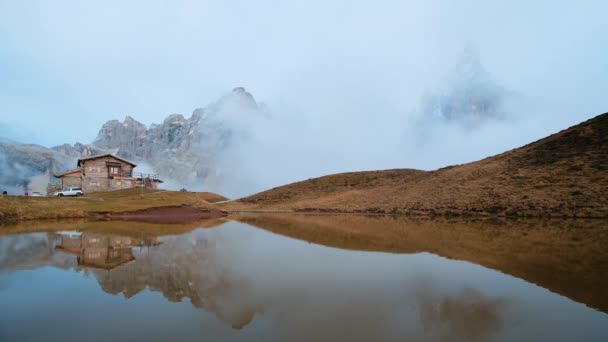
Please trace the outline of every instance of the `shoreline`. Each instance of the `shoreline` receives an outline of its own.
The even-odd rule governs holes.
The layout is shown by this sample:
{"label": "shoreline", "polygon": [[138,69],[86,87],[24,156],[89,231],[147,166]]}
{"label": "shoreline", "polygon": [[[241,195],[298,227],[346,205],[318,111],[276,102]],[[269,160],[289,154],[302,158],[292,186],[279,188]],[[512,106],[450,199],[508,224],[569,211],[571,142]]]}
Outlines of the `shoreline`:
{"label": "shoreline", "polygon": [[562,215],[513,215],[478,213],[448,214],[444,213],[436,214],[425,212],[384,212],[357,210],[350,211],[346,210],[328,209],[319,208],[315,209],[309,208],[302,210],[243,209],[223,210],[219,208],[201,208],[193,206],[180,204],[172,205],[157,206],[127,211],[75,211],[61,212],[45,216],[37,215],[33,217],[18,217],[0,212],[0,229],[4,226],[8,226],[28,222],[53,221],[61,220],[80,219],[95,221],[130,221],[146,223],[171,224],[180,224],[189,223],[200,220],[226,218],[242,215],[321,215],[358,216],[407,218],[428,220],[443,219],[447,220],[454,219],[468,221],[478,221],[503,220],[507,221],[526,220],[555,220],[559,221],[584,220],[608,220],[606,216]]}
{"label": "shoreline", "polygon": [[516,212],[511,213],[507,212],[500,212],[494,213],[486,211],[470,210],[459,210],[451,209],[445,210],[433,209],[419,210],[415,209],[389,210],[390,211],[375,208],[367,209],[348,209],[326,208],[305,208],[283,209],[235,209],[226,209],[230,214],[249,213],[288,213],[299,214],[303,213],[322,214],[334,214],[391,216],[416,217],[426,217],[433,218],[437,217],[450,218],[532,218],[542,219],[544,218],[559,219],[608,219],[608,215],[577,213],[572,214],[568,213],[540,211]]}
{"label": "shoreline", "polygon": [[[88,194],[83,197],[42,197],[4,196],[0,197],[0,225],[4,225],[33,220],[58,219],[82,219],[109,218],[133,219],[128,216],[149,216],[155,219],[167,216],[186,217],[190,219],[210,218],[224,216],[224,211],[212,203],[224,197],[211,193],[204,193],[161,191],[148,192],[144,195],[140,194],[137,188],[118,191]],[[159,210],[165,214],[154,213]]]}

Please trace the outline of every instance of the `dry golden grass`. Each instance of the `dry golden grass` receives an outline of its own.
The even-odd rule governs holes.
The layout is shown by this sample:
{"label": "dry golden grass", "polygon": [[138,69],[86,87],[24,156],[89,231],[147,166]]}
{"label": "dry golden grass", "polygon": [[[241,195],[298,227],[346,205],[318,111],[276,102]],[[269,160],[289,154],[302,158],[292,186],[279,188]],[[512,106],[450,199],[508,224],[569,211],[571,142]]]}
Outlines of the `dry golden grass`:
{"label": "dry golden grass", "polygon": [[266,191],[226,204],[225,209],[234,211],[243,210],[283,210],[333,212],[443,215],[553,217],[608,217],[608,112],[573,127],[523,147],[472,163],[448,167],[429,172],[416,170],[392,170],[341,174],[328,176],[291,184]]}
{"label": "dry golden grass", "polygon": [[216,207],[208,201],[216,201],[224,197],[210,193],[179,192],[169,191],[147,191],[142,195],[140,189],[131,189],[108,192],[88,194],[84,197],[74,197],[74,198],[7,196],[0,197],[0,223],[24,220],[41,219],[76,218],[88,217],[97,212],[123,212],[163,206],[186,205],[203,209],[211,209]]}
{"label": "dry golden grass", "polygon": [[540,220],[536,219],[514,220],[481,219],[472,221],[455,218],[415,219],[399,216],[334,215],[330,214],[244,214],[231,216],[233,219],[279,234],[315,243],[337,248],[398,253],[413,253],[428,252],[452,259],[465,260],[515,276],[604,311],[608,313],[608,287],[606,249],[608,245],[608,226],[604,220]]}
{"label": "dry golden grass", "polygon": [[356,193],[362,190],[373,189],[383,186],[390,185],[396,186],[400,183],[425,175],[425,171],[406,169],[400,170],[371,171],[361,172],[354,172],[330,175],[318,178],[311,179],[271,189],[243,199],[239,202],[273,204],[280,204],[287,201],[296,202],[300,202],[310,200],[317,200],[322,197],[335,196],[345,193]]}
{"label": "dry golden grass", "polygon": [[[145,196],[150,197],[150,194],[169,193],[178,193],[178,192],[153,189],[130,188],[132,189],[126,189],[113,191],[89,193],[85,195],[85,197],[95,199],[103,199],[105,200],[123,198],[128,197],[141,196],[141,195]],[[181,194],[188,194],[185,196],[193,196],[211,203],[228,200],[227,198],[221,195],[215,193],[207,192],[179,192]]]}

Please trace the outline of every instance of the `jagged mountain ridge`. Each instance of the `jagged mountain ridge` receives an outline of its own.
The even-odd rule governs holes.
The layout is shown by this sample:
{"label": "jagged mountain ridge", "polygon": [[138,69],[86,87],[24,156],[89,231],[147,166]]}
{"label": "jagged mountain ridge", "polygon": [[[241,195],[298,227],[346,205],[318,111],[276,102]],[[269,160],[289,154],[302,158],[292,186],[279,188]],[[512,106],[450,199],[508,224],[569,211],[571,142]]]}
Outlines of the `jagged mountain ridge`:
{"label": "jagged mountain ridge", "polygon": [[422,120],[444,120],[448,122],[458,122],[468,124],[473,124],[488,119],[497,119],[502,118],[507,114],[506,104],[514,94],[497,83],[483,65],[476,47],[472,44],[466,45],[457,62],[444,78],[442,85],[438,90],[429,91],[422,97],[420,107],[420,115]]}
{"label": "jagged mountain ridge", "polygon": [[231,142],[231,138],[234,133],[234,128],[230,124],[230,118],[248,111],[258,111],[258,106],[253,96],[240,86],[216,102],[204,108],[197,108],[188,119],[180,114],[171,114],[160,124],[152,124],[149,128],[128,115],[123,122],[116,120],[109,121],[103,125],[93,145],[102,149],[114,151],[117,155],[146,165],[142,168],[146,172],[153,172],[162,178],[168,179],[179,180],[179,184],[189,185],[196,189],[202,187],[203,182],[217,176],[218,172],[216,158]]}
{"label": "jagged mountain ridge", "polygon": [[189,119],[180,114],[171,114],[160,124],[153,124],[149,127],[127,115],[123,122],[116,120],[110,120],[103,125],[94,141],[90,144],[65,144],[49,148],[37,145],[24,144],[4,139],[0,140],[0,162],[4,164],[0,178],[0,191],[6,190],[13,194],[20,194],[28,190],[44,192],[49,181],[53,181],[53,174],[62,171],[74,168],[78,158],[107,153],[112,153],[135,162],[139,165],[134,171],[149,174],[154,174],[168,181],[170,187],[186,186],[196,190],[202,188],[205,181],[209,181],[222,176],[215,159],[230,143],[235,129],[232,124],[241,115],[261,111],[253,96],[242,87],[237,87],[217,101],[205,107],[194,110]]}

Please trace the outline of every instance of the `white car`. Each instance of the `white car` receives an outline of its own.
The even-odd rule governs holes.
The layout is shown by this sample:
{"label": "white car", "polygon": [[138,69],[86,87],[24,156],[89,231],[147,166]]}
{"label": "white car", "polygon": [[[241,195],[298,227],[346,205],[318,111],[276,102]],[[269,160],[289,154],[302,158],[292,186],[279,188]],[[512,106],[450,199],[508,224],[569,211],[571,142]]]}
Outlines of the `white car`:
{"label": "white car", "polygon": [[30,196],[37,197],[41,197],[43,196],[42,193],[38,192],[32,192],[32,193],[28,195]]}
{"label": "white car", "polygon": [[81,188],[77,187],[70,187],[54,193],[54,196],[62,197],[65,196],[81,196],[84,194]]}

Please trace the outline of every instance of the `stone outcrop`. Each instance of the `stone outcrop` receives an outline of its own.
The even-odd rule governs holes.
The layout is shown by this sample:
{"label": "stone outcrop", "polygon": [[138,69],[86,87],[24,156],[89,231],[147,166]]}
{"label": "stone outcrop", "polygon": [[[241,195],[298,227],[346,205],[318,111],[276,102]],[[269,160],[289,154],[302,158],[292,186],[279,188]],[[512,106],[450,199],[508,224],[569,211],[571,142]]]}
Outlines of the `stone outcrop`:
{"label": "stone outcrop", "polygon": [[147,136],[147,129],[145,125],[137,121],[130,116],[126,116],[123,122],[116,120],[112,120],[105,123],[100,130],[97,138],[93,143],[93,145],[106,150],[112,149],[116,149],[121,152],[122,157],[129,159],[130,158],[134,158],[142,149]]}

